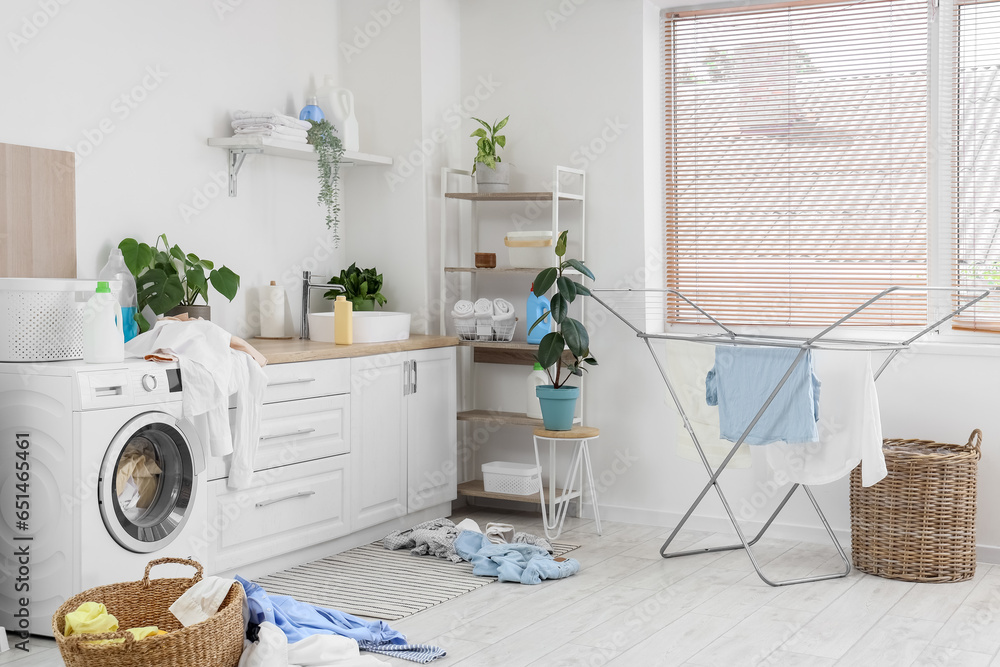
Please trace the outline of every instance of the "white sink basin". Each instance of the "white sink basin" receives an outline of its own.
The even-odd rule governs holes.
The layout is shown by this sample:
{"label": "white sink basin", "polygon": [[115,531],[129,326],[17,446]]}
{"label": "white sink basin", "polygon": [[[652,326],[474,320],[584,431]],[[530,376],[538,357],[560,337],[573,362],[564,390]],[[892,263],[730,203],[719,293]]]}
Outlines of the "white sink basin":
{"label": "white sink basin", "polygon": [[[407,340],[410,334],[410,314],[386,311],[358,311],[353,313],[353,343],[372,343]],[[335,342],[335,317],[333,312],[309,313],[310,339],[319,342]]]}

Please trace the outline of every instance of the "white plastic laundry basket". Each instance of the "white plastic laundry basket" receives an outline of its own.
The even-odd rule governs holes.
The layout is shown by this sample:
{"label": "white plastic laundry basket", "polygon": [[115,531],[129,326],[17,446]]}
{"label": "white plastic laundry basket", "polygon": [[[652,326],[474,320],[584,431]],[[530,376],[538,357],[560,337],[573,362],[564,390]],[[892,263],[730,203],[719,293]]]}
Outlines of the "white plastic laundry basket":
{"label": "white plastic laundry basket", "polygon": [[0,362],[37,362],[82,359],[83,313],[86,303],[96,290],[97,280],[22,278],[0,278]]}
{"label": "white plastic laundry basket", "polygon": [[485,492],[502,493],[516,495],[530,495],[539,493],[541,481],[540,469],[536,465],[497,461],[482,465]]}
{"label": "white plastic laundry basket", "polygon": [[551,231],[512,231],[507,233],[504,242],[508,248],[509,262],[512,267],[531,268],[544,268],[553,266],[555,259],[553,244],[553,235]]}

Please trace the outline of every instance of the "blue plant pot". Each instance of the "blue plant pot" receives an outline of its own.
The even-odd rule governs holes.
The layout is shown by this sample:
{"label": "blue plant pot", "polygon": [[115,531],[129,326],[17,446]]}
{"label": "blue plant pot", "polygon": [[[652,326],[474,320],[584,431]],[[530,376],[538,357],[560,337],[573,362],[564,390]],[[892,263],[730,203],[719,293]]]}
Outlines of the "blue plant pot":
{"label": "blue plant pot", "polygon": [[545,429],[555,431],[567,431],[572,430],[576,403],[580,392],[579,387],[564,387],[556,389],[551,385],[541,385],[536,387],[536,395],[539,399]]}

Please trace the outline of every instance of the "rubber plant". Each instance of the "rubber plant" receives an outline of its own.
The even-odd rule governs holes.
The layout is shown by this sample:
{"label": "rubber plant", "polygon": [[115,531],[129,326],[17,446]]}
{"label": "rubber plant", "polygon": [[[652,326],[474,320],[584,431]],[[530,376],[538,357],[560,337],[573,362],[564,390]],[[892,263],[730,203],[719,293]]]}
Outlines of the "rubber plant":
{"label": "rubber plant", "polygon": [[157,315],[163,315],[178,306],[193,306],[200,297],[208,305],[209,285],[230,301],[236,296],[240,285],[240,276],[225,266],[215,269],[215,263],[191,253],[186,253],[177,245],[170,246],[166,234],[161,234],[153,246],[126,237],[119,245],[126,264],[136,281],[138,304],[136,319],[141,331],[147,331],[151,325],[141,313],[147,306]]}
{"label": "rubber plant", "polygon": [[319,121],[309,121],[312,126],[307,132],[309,142],[317,153],[320,187],[317,202],[325,208],[327,229],[332,230],[335,247],[339,247],[340,241],[339,233],[340,197],[339,180],[340,165],[344,154],[344,147],[333,126],[326,119]]}
{"label": "rubber plant", "polygon": [[477,137],[477,153],[474,160],[474,166],[472,172],[475,173],[477,164],[481,163],[494,170],[501,159],[498,153],[498,148],[504,148],[506,141],[505,135],[497,135],[499,131],[505,127],[510,115],[492,125],[481,119],[473,117],[474,120],[481,124],[483,128],[478,128],[470,134],[470,137]]}
{"label": "rubber plant", "polygon": [[355,262],[346,269],[342,270],[339,277],[335,276],[328,283],[345,287],[345,291],[330,290],[323,295],[328,299],[334,299],[338,296],[343,295],[354,304],[354,311],[374,311],[376,302],[380,307],[387,303],[387,299],[381,293],[383,282],[383,275],[377,272],[377,268],[363,269],[358,269]]}
{"label": "rubber plant", "polygon": [[[597,366],[597,360],[591,355],[589,335],[584,324],[568,316],[569,306],[579,296],[588,296],[592,293],[587,287],[564,275],[566,269],[574,269],[593,281],[594,275],[580,259],[564,259],[567,250],[568,231],[562,231],[554,248],[559,261],[557,266],[544,269],[538,273],[534,281],[533,291],[536,296],[542,296],[555,284],[557,292],[550,298],[550,307],[529,327],[529,333],[550,315],[558,328],[541,338],[535,359],[545,370],[555,389],[562,388],[572,376],[582,376],[587,369],[585,365]],[[564,365],[563,356],[567,347],[573,358],[572,362]]]}

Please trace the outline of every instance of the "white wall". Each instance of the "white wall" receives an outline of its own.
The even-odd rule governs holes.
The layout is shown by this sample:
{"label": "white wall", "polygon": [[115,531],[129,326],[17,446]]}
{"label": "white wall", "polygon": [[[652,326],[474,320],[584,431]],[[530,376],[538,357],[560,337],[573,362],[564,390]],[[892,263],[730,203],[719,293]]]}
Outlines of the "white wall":
{"label": "white wall", "polygon": [[281,3],[187,0],[158,3],[99,0],[88,2],[13,0],[5,2],[0,60],[5,99],[0,108],[0,142],[77,151],[77,252],[80,277],[95,277],[111,248],[127,235],[152,243],[161,232],[183,248],[231,268],[242,276],[241,291],[232,305],[215,292],[210,296],[215,320],[238,335],[256,334],[256,288],[274,279],[286,287],[297,327],[298,277],[303,267],[327,273],[342,264],[343,252],[330,249],[322,210],[315,204],[318,187],[315,162],[249,156],[239,180],[239,198],[228,199],[225,180],[226,152],[206,146],[207,137],[230,136],[229,115],[233,109],[279,110],[296,115],[304,102],[311,75],[337,74],[337,6],[324,0],[297,0]]}

